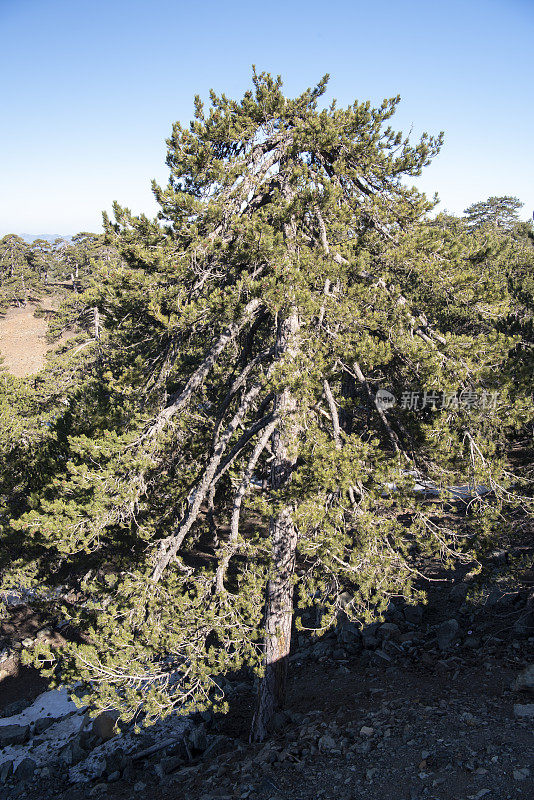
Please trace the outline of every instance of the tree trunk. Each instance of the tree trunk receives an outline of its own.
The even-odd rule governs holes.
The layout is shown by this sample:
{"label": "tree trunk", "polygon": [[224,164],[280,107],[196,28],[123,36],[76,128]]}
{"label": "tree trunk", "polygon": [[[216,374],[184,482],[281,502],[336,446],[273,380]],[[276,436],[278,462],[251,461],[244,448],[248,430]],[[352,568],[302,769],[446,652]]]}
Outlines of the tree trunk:
{"label": "tree trunk", "polygon": [[[293,523],[291,506],[286,506],[270,519],[270,533],[273,551],[272,571],[266,587],[265,608],[264,673],[259,686],[256,710],[252,724],[251,741],[263,741],[270,731],[274,715],[284,706],[287,678],[287,661],[290,650],[293,609],[293,576],[296,554],[297,532]],[[275,407],[281,415],[280,423],[273,434],[272,449],[274,457],[271,472],[271,487],[276,491],[290,480],[297,456],[298,423],[293,419],[297,401],[288,389],[276,398]],[[292,313],[278,326],[276,347],[278,356],[292,357],[298,349],[299,320],[297,313]]]}

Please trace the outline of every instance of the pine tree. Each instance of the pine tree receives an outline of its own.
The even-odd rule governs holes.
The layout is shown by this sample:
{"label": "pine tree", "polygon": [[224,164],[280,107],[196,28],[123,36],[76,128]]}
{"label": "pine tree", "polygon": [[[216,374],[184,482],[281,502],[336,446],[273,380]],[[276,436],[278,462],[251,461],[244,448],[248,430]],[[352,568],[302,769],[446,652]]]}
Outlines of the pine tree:
{"label": "pine tree", "polygon": [[467,218],[468,225],[473,228],[477,228],[488,226],[499,227],[508,231],[519,222],[518,212],[524,205],[518,198],[509,196],[493,196],[484,201],[480,201],[469,206],[464,212]]}
{"label": "pine tree", "polygon": [[28,261],[28,245],[22,238],[14,234],[8,234],[0,240],[0,304],[4,307],[13,303],[18,305],[25,304],[27,299],[27,287],[30,268]]}
{"label": "pine tree", "polygon": [[[400,98],[319,109],[328,77],[293,100],[283,96],[281,79],[253,72],[253,87],[239,102],[212,93],[208,112],[196,97],[195,118],[188,129],[176,124],[168,141],[169,184],[153,188],[161,210],[155,221],[115,205],[115,221],[105,218],[108,242],[119,250],[121,262],[101,263],[86,305],[98,307],[102,336],[81,354],[83,378],[67,387],[68,405],[32,457],[58,452],[58,462],[21,509],[13,510],[3,533],[31,544],[34,581],[76,580],[87,602],[67,612],[81,636],[61,653],[62,680],[84,678],[101,704],[119,707],[125,718],[189,711],[223,701],[220,676],[248,664],[261,675],[252,738],[265,739],[277,709],[283,704],[292,627],[301,626],[312,606],[320,610],[316,634],[335,624],[345,591],[352,595],[344,612],[361,625],[382,614],[393,595],[415,602],[413,552],[437,553],[445,559],[487,539],[513,479],[505,470],[506,434],[532,411],[524,386],[510,405],[511,377],[503,370],[521,337],[499,327],[512,307],[508,284],[484,268],[468,231],[426,219],[434,204],[404,181],[419,174],[438,152],[443,138],[424,135],[415,145],[388,125]],[[491,487],[496,498],[490,507],[474,490],[466,539],[438,522],[413,491],[415,473],[445,488],[460,482]],[[29,577],[29,560],[21,553],[4,580]],[[398,402],[381,404],[379,389],[387,390]],[[41,646],[36,659],[58,658]]]}

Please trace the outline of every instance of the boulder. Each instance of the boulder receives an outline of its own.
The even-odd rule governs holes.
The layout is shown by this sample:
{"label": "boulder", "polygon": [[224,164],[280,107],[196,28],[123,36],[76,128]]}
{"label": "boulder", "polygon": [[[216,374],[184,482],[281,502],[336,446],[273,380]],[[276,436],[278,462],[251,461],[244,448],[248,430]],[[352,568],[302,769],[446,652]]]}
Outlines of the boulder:
{"label": "boulder", "polygon": [[116,713],[109,711],[103,711],[93,720],[92,729],[93,731],[101,740],[106,741],[114,737],[117,732],[115,728],[118,716]]}
{"label": "boulder", "polygon": [[16,780],[23,781],[29,780],[32,777],[37,766],[36,762],[30,758],[24,758],[18,765],[14,771],[14,776]]}
{"label": "boulder", "polygon": [[513,708],[515,716],[521,718],[534,718],[534,703],[529,704],[515,704]]}
{"label": "boulder", "polygon": [[385,638],[391,638],[397,640],[401,633],[399,626],[397,624],[390,622],[386,622],[380,626],[379,631],[380,635]]}
{"label": "boulder", "polygon": [[419,625],[422,621],[423,617],[423,609],[421,605],[407,605],[404,609],[404,617],[406,621],[410,623],[415,625]]}
{"label": "boulder", "polygon": [[439,627],[437,633],[438,645],[441,651],[448,649],[456,638],[459,630],[459,625],[456,619],[451,619],[442,623]]}
{"label": "boulder", "polygon": [[63,762],[69,766],[73,766],[83,760],[87,757],[87,752],[82,748],[77,740],[73,740],[62,750],[61,755]]}
{"label": "boulder", "polygon": [[0,726],[0,749],[10,745],[22,744],[27,738],[29,731],[29,725],[24,725],[13,724],[9,725]]}
{"label": "boulder", "polygon": [[534,696],[534,664],[529,664],[517,677],[512,687],[514,691],[519,692],[523,691]]}
{"label": "boulder", "polygon": [[[193,750],[200,752],[206,751],[207,745],[207,738],[205,729],[203,725],[193,729],[189,735],[189,741]],[[281,725],[285,724],[286,721],[285,718]]]}
{"label": "boulder", "polygon": [[349,653],[354,654],[360,651],[362,647],[362,643],[359,626],[354,622],[348,619],[338,622],[337,635],[339,644],[346,649]]}
{"label": "boulder", "polygon": [[5,783],[9,778],[12,774],[13,770],[13,761],[9,760],[3,762],[0,766],[0,783]]}
{"label": "boulder", "polygon": [[469,589],[468,584],[461,582],[454,585],[450,591],[449,596],[449,600],[460,602],[464,600],[467,596]]}
{"label": "boulder", "polygon": [[378,640],[376,635],[381,624],[377,622],[365,626],[362,630],[361,634],[363,645],[366,649],[371,649],[375,648],[378,644]]}
{"label": "boulder", "polygon": [[178,755],[165,757],[161,760],[160,764],[163,774],[169,774],[175,771],[180,768],[184,764],[184,760]]}
{"label": "boulder", "polygon": [[51,716],[46,717],[42,717],[35,720],[34,725],[34,735],[39,735],[49,728],[53,724],[58,721]]}

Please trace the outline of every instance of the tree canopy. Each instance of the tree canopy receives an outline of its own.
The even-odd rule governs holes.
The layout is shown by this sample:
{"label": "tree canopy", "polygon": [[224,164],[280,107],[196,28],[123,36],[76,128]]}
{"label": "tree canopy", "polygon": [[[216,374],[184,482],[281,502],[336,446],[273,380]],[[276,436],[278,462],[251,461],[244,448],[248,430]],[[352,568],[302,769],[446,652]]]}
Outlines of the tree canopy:
{"label": "tree canopy", "polygon": [[468,224],[472,227],[477,228],[485,226],[491,226],[503,228],[509,230],[519,222],[518,212],[523,207],[523,203],[516,197],[506,196],[497,197],[493,196],[484,201],[477,202],[469,206],[464,212],[467,218]]}
{"label": "tree canopy", "polygon": [[[101,328],[79,355],[69,383],[56,392],[54,425],[33,435],[32,446],[5,440],[7,462],[32,464],[34,491],[25,495],[26,478],[11,467],[2,533],[15,555],[3,581],[33,580],[43,587],[73,581],[85,602],[67,611],[76,636],[58,657],[40,646],[35,657],[61,667],[62,679],[83,678],[101,705],[118,707],[126,718],[155,716],[224,701],[219,677],[246,664],[261,676],[253,736],[262,740],[283,697],[292,626],[309,625],[308,610],[318,608],[317,634],[334,624],[345,592],[352,598],[343,611],[360,625],[381,614],[393,596],[419,601],[412,554],[435,553],[445,560],[486,543],[517,482],[506,461],[507,438],[533,417],[527,373],[518,381],[517,352],[526,360],[524,330],[510,325],[514,310],[529,304],[501,269],[511,247],[528,286],[532,275],[532,249],[525,239],[501,242],[427,214],[435,204],[408,184],[438,154],[443,137],[425,134],[415,143],[389,126],[400,98],[387,99],[375,109],[367,102],[320,107],[328,76],[293,100],[283,95],[281,79],[253,72],[253,87],[239,101],[211,93],[209,109],[196,97],[194,118],[188,128],[176,123],[167,142],[168,186],[152,186],[161,210],[154,221],[115,204],[113,220],[105,218],[106,238],[120,258],[98,260],[89,286],[76,301],[97,310]],[[412,490],[421,476],[446,492],[451,485],[469,484],[475,516],[467,519],[463,535],[450,529]],[[379,390],[387,390],[390,403],[381,403]]]}

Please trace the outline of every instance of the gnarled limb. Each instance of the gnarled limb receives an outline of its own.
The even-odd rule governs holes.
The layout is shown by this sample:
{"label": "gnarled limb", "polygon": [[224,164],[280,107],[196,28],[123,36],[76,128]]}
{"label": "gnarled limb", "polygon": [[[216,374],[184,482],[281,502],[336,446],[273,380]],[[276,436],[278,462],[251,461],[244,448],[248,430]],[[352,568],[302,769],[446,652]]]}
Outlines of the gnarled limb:
{"label": "gnarled limb", "polygon": [[274,354],[274,348],[269,348],[260,353],[248,363],[237,378],[233,382],[218,411],[218,415],[213,437],[216,442],[221,429],[224,415],[237,391],[244,383],[247,377],[255,366],[270,356]]}
{"label": "gnarled limb", "polygon": [[173,394],[169,399],[169,403],[157,416],[140,440],[155,439],[176,413],[182,409],[189,400],[195,391],[199,388],[214,365],[218,357],[225,348],[238,334],[242,329],[259,310],[261,303],[260,298],[254,298],[247,305],[241,318],[230,324],[211,347],[207,356],[191,376],[182,390]]}
{"label": "gnarled limb", "polygon": [[233,461],[246,445],[251,438],[260,430],[266,426],[273,418],[272,412],[259,420],[243,433],[236,443],[222,461],[217,469],[213,479],[212,485],[214,486],[225,473],[231,465]]}
{"label": "gnarled limb", "polygon": [[324,378],[323,385],[324,393],[329,407],[333,430],[334,441],[337,449],[341,449],[342,445],[341,438],[341,431],[337,409],[333,395],[328,381]]}
{"label": "gnarled limb", "polygon": [[379,417],[386,432],[395,451],[398,453],[402,452],[400,441],[396,433],[392,428],[383,410],[379,406],[373,396],[369,385],[357,361],[354,361],[353,366],[354,374],[364,389],[368,398],[369,403],[374,407]]}
{"label": "gnarled limb", "polygon": [[217,569],[215,581],[217,591],[223,591],[224,587],[224,580],[229,563],[237,548],[240,516],[242,501],[250,484],[252,476],[258,460],[275,428],[278,423],[278,416],[268,424],[256,445],[250,458],[239,486],[234,496],[232,514],[230,528],[230,536],[228,546]]}
{"label": "gnarled limb", "polygon": [[244,417],[248,409],[261,390],[260,384],[255,384],[246,394],[234,416],[219,440],[215,448],[201,479],[194,492],[192,502],[188,511],[179,526],[178,531],[160,542],[152,578],[154,582],[158,582],[169,563],[174,558],[184,539],[196,520],[205,497],[231,437]]}

